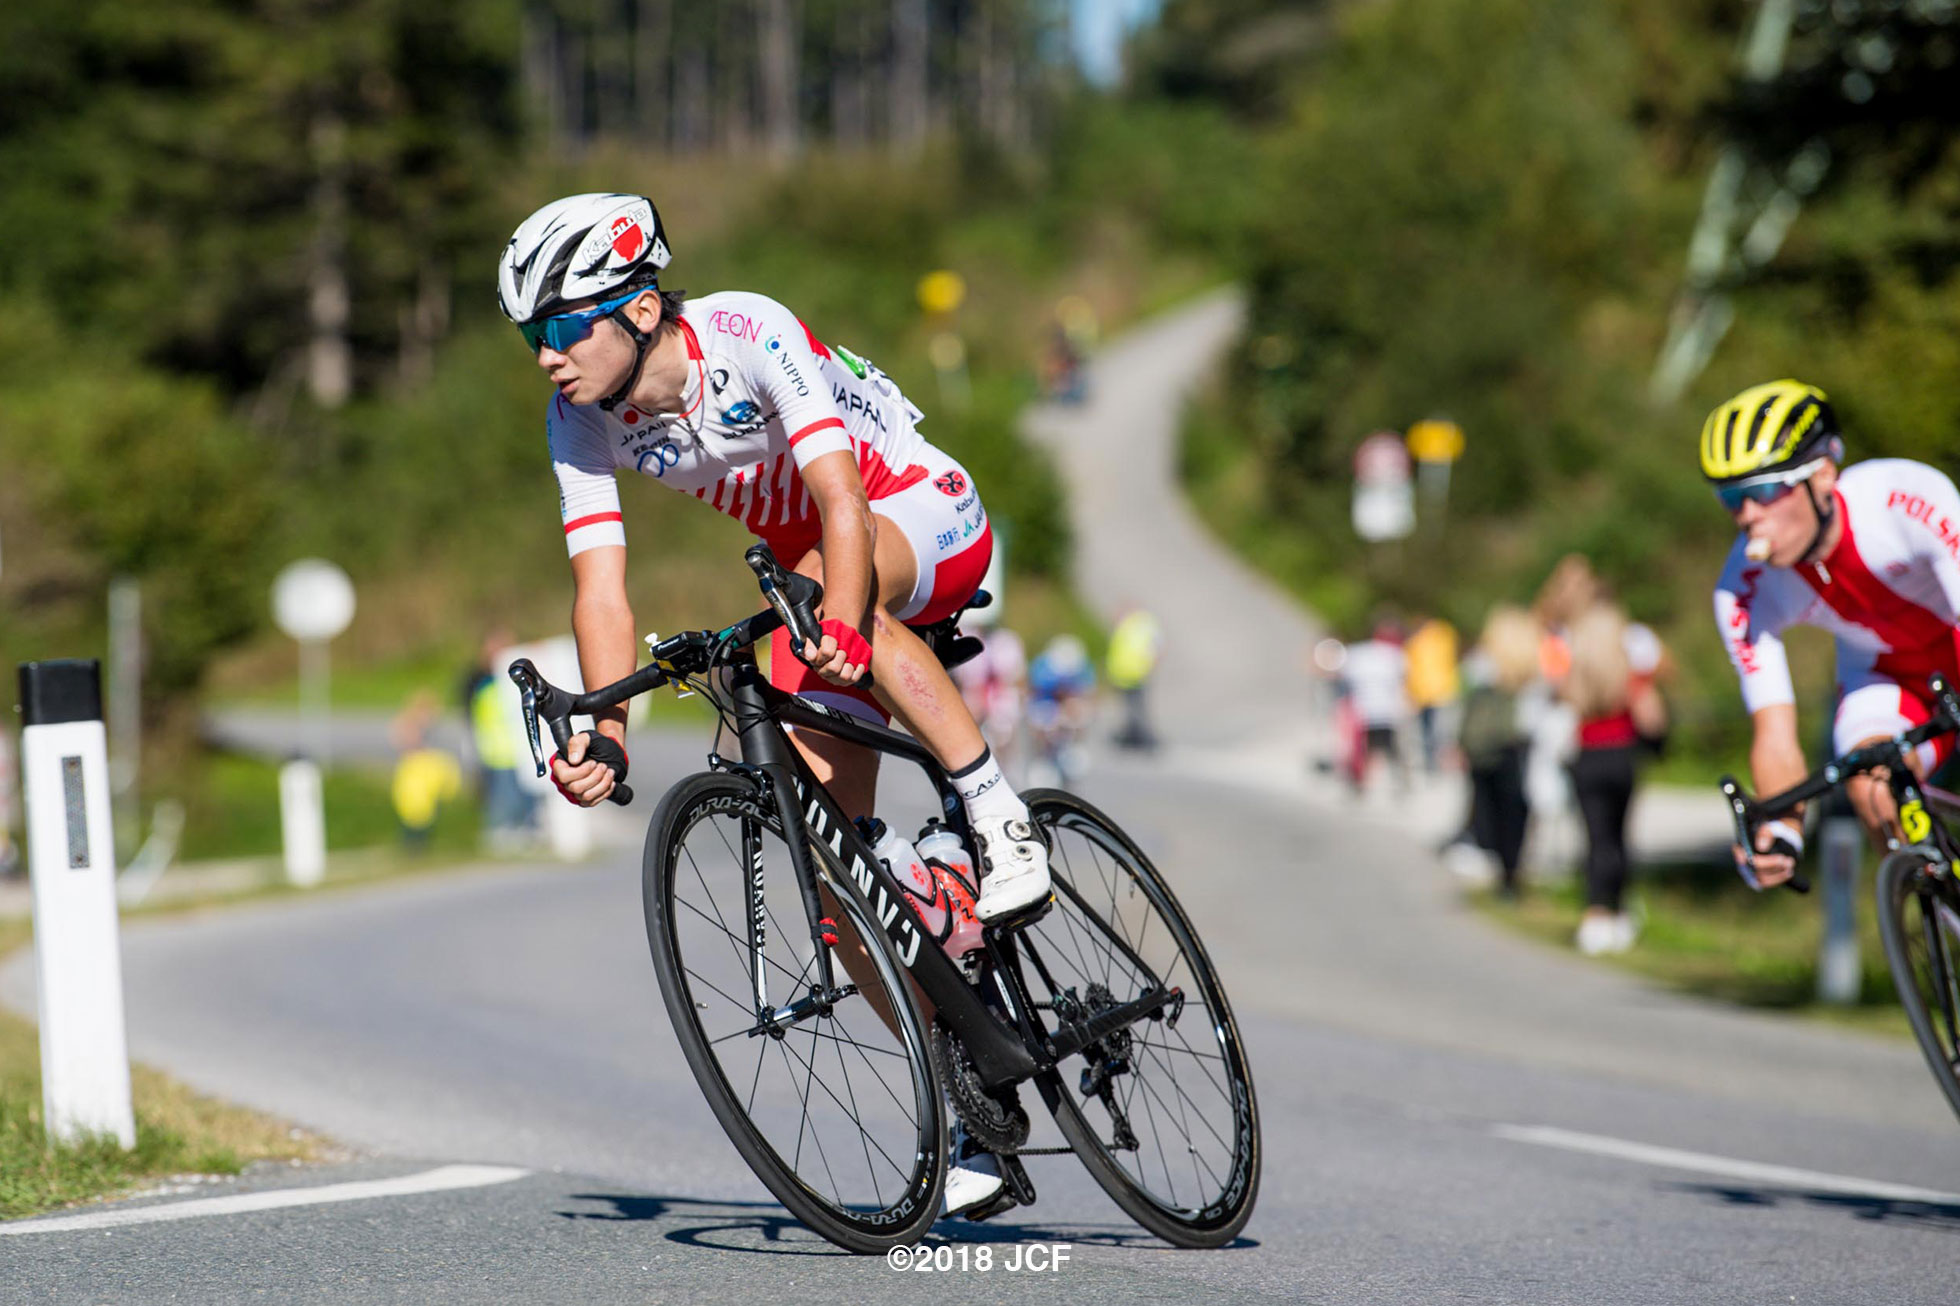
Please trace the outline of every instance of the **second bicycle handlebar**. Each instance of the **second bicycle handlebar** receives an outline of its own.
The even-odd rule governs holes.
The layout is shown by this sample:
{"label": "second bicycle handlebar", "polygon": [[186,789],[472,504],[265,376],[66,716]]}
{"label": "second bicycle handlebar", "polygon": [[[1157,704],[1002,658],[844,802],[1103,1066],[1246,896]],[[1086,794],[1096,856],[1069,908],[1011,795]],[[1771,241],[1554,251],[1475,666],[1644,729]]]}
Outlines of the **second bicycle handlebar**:
{"label": "second bicycle handlebar", "polygon": [[[1832,791],[1849,779],[1883,766],[1904,764],[1904,753],[1934,738],[1960,730],[1960,695],[1941,673],[1933,673],[1928,682],[1936,708],[1930,720],[1898,736],[1856,748],[1830,762],[1792,788],[1765,798],[1751,798],[1731,774],[1720,779],[1720,790],[1730,806],[1738,848],[1743,849],[1745,863],[1753,874],[1755,852],[1753,834],[1762,823],[1786,815],[1802,804]],[[1811,885],[1799,874],[1785,883],[1795,892],[1808,893]]]}
{"label": "second bicycle handlebar", "polygon": [[[615,682],[577,695],[549,683],[528,658],[512,662],[507,672],[520,691],[525,728],[538,776],[547,776],[549,767],[541,745],[539,726],[542,720],[562,755],[572,738],[571,718],[576,715],[591,715],[669,683],[675,663],[683,674],[709,670],[714,651],[747,647],[781,627],[790,631],[792,647],[800,658],[822,638],[816,611],[824,593],[818,581],[783,569],[766,544],[753,545],[744,556],[771,607],[718,632],[691,631],[672,636],[651,648],[652,661]],[[608,798],[619,805],[630,803],[634,793],[626,784],[617,784]]]}

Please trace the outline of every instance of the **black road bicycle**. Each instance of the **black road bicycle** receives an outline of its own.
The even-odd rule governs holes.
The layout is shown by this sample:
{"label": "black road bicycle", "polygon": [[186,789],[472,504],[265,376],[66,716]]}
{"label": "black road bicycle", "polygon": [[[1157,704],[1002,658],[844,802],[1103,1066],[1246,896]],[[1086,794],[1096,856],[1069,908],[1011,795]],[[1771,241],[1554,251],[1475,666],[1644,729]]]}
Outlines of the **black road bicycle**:
{"label": "black road bicycle", "polygon": [[[570,720],[670,683],[707,696],[740,743],[740,762],[711,752],[708,770],[676,783],[653,815],[643,857],[643,899],[648,939],[668,1014],[698,1084],[731,1141],[766,1187],[815,1233],[853,1252],[876,1253],[918,1241],[939,1216],[947,1167],[948,1100],[973,1138],[1000,1157],[1007,1194],[1022,1205],[1036,1198],[1022,1156],[1073,1152],[1120,1207],[1150,1232],[1179,1247],[1218,1247],[1238,1236],[1254,1206],[1261,1164],[1260,1128],[1249,1066],[1223,987],[1188,917],[1152,862],[1112,820],[1076,796],[1051,789],[1025,792],[1034,825],[1051,850],[1054,903],[1039,917],[985,927],[983,947],[956,963],[933,939],[911,899],[800,759],[784,727],[822,732],[919,765],[939,794],[946,824],[975,847],[953,782],[916,739],[777,690],[760,673],[752,645],[781,626],[814,650],[820,586],[782,569],[765,545],[746,553],[770,608],[719,631],[689,631],[654,644],[650,663],[613,684],[577,696],[548,684],[527,660],[512,665],[540,768],[539,719],[563,749],[573,732]],[[1032,1082],[1069,1146],[1029,1149],[1030,1120],[1016,1090]],[[978,648],[957,634],[957,615],[920,632],[949,666]]]}
{"label": "black road bicycle", "polygon": [[[1738,845],[1752,851],[1755,828],[1837,788],[1854,776],[1882,770],[1897,807],[1900,838],[1888,840],[1889,852],[1876,875],[1876,898],[1883,945],[1898,994],[1930,1069],[1953,1110],[1960,1116],[1960,888],[1954,876],[1960,844],[1943,817],[1960,817],[1960,796],[1917,779],[1905,758],[1919,744],[1960,730],[1960,699],[1944,677],[1936,673],[1929,681],[1936,710],[1929,721],[1896,737],[1860,747],[1833,760],[1795,787],[1768,798],[1750,799],[1731,776],[1720,781],[1734,817]],[[1787,883],[1802,893],[1810,887],[1800,877]]]}

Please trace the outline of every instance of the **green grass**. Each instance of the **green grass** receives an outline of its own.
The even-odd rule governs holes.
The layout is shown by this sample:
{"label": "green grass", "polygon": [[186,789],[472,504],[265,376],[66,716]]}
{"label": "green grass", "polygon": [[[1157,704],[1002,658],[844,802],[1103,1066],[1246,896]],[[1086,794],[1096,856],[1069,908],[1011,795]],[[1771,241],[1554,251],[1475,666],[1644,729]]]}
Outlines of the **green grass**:
{"label": "green grass", "polygon": [[[96,1139],[73,1145],[51,1145],[43,1125],[38,1036],[32,1023],[0,1012],[0,1218],[16,1218],[117,1194],[179,1174],[235,1175],[254,1162],[301,1162],[317,1159],[331,1150],[322,1140],[279,1120],[201,1095],[147,1067],[132,1065],[132,1098],[137,1124],[137,1146],[126,1152],[112,1139]],[[0,958],[29,942],[32,928],[26,919],[0,919]]]}
{"label": "green grass", "polygon": [[[153,797],[172,797],[184,803],[187,817],[177,860],[192,861],[277,856],[281,849],[277,763],[236,754],[216,753],[202,766],[185,768],[177,780],[159,785]],[[330,851],[368,848],[397,843],[401,837],[389,794],[390,773],[384,768],[351,766],[330,768],[322,778],[327,844]],[[467,792],[441,809],[427,850],[434,855],[472,855],[475,851],[479,815],[474,797]]]}
{"label": "green grass", "polygon": [[[1703,866],[1666,865],[1643,867],[1629,895],[1629,908],[1642,922],[1640,937],[1630,953],[1599,959],[1680,992],[1745,1007],[1794,1013],[1897,1037],[1911,1037],[1903,1010],[1899,1007],[1869,900],[1870,866],[1862,873],[1857,907],[1862,983],[1858,1002],[1848,1006],[1825,1004],[1816,999],[1817,961],[1824,923],[1819,898],[1783,892],[1752,893],[1726,869]],[[1582,884],[1576,879],[1535,884],[1518,901],[1506,901],[1486,890],[1472,895],[1477,908],[1501,925],[1559,948],[1570,949],[1584,904]]]}

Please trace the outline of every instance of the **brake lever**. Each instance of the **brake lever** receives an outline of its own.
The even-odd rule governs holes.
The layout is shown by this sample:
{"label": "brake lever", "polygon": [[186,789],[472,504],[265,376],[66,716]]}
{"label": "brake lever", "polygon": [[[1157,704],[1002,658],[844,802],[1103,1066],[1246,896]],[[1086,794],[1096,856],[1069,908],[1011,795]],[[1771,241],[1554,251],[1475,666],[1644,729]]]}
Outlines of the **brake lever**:
{"label": "brake lever", "polygon": [[541,778],[547,776],[547,764],[539,741],[537,687],[542,678],[528,659],[519,659],[511,664],[507,672],[520,691],[521,705],[527,739],[536,769],[536,775]]}

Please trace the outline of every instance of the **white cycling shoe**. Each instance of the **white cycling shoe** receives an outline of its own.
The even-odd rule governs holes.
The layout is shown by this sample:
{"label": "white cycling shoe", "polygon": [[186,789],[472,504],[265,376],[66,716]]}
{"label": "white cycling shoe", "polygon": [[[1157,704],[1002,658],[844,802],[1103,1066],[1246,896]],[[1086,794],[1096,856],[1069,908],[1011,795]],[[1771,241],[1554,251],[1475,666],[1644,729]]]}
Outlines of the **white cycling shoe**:
{"label": "white cycling shoe", "polygon": [[1052,889],[1047,850],[1027,820],[1005,817],[973,823],[983,868],[976,914],[980,921],[990,923],[1024,911],[1047,900]]}
{"label": "white cycling shoe", "polygon": [[1001,1194],[1004,1184],[997,1159],[970,1138],[962,1124],[956,1122],[949,1144],[949,1168],[944,1190],[943,1216],[951,1216],[974,1210],[993,1201]]}

